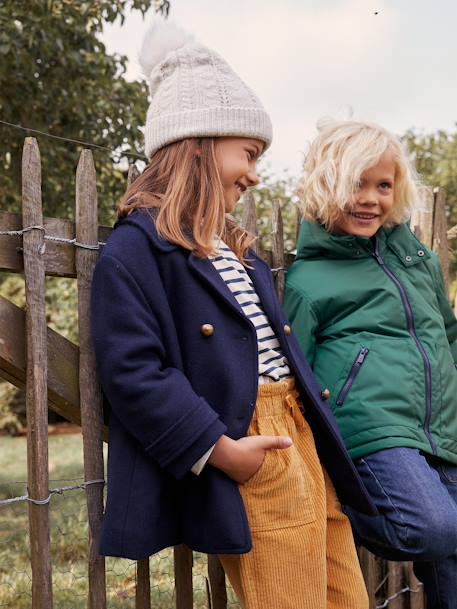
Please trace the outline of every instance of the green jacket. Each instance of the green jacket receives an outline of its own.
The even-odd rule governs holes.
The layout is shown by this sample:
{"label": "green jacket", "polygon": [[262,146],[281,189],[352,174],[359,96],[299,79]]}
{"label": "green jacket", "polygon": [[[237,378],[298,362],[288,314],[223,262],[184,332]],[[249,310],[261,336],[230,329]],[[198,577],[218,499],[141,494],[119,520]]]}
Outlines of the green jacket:
{"label": "green jacket", "polygon": [[330,390],[329,404],[336,417],[352,458],[362,457],[377,451],[394,447],[414,447],[457,464],[457,322],[446,295],[439,259],[418,240],[404,224],[391,229],[381,229],[374,239],[330,235],[320,225],[304,222],[301,229],[296,259],[287,276],[285,307],[299,341],[322,386]]}

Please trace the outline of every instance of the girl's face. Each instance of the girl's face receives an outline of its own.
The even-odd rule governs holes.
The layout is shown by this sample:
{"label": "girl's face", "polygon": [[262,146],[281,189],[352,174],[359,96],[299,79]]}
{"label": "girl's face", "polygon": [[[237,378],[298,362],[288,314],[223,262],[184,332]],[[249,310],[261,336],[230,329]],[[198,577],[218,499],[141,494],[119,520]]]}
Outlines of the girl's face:
{"label": "girl's face", "polygon": [[221,137],[216,140],[215,150],[216,160],[224,192],[225,202],[225,209],[227,213],[233,212],[241,195],[247,188],[255,186],[260,182],[256,172],[256,167],[257,161],[263,150],[264,144],[261,140],[239,137]]}
{"label": "girl's face", "polygon": [[394,203],[394,192],[396,165],[391,153],[387,150],[381,157],[377,164],[363,172],[358,189],[355,195],[354,204],[345,211],[341,212],[334,226],[333,232],[337,234],[345,234],[369,238],[373,236],[387,221]]}

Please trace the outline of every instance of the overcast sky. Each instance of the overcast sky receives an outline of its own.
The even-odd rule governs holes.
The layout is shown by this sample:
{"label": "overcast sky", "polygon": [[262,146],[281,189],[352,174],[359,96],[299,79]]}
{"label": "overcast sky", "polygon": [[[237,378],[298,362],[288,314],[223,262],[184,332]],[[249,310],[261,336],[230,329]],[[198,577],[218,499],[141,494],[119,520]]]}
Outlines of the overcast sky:
{"label": "overcast sky", "polygon": [[[324,115],[346,118],[350,106],[355,117],[376,121],[399,134],[412,127],[427,133],[441,129],[455,131],[457,118],[457,0],[171,0],[170,19],[190,31],[202,42],[218,51],[259,96],[272,117],[275,138],[267,159],[273,171],[280,175],[286,168],[293,176],[299,174],[305,144],[315,135],[315,122]],[[121,28],[119,23],[106,28],[103,38],[109,52],[119,52],[129,57],[128,79],[141,78],[136,56],[141,36],[153,15],[143,21],[141,15],[134,10]]]}

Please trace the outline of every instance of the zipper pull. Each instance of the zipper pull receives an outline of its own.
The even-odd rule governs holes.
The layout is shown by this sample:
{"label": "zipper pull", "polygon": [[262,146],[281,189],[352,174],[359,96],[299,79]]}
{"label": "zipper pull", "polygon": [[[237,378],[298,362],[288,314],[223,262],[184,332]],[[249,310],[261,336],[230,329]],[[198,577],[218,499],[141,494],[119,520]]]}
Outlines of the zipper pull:
{"label": "zipper pull", "polygon": [[360,352],[358,357],[356,361],[357,364],[361,364],[364,362],[365,358],[369,351],[367,348],[363,348]]}
{"label": "zipper pull", "polygon": [[372,254],[373,256],[380,265],[384,267],[385,263],[382,257],[380,256],[379,251],[379,242],[377,237],[375,235],[374,240],[374,248]]}

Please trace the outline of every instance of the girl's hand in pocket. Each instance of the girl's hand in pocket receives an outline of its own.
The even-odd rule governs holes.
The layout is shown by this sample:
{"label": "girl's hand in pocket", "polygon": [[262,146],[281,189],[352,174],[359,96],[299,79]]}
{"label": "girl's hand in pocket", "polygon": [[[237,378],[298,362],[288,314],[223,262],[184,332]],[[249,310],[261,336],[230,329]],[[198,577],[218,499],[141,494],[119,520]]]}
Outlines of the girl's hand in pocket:
{"label": "girl's hand in pocket", "polygon": [[265,456],[267,450],[276,450],[289,448],[293,443],[291,438],[282,436],[265,436],[261,435],[244,437],[238,440],[234,440],[223,434],[215,445],[208,462],[212,465],[224,471],[227,475],[240,484],[244,484],[256,473],[263,463]]}

